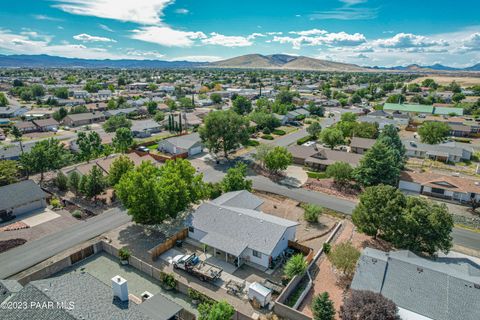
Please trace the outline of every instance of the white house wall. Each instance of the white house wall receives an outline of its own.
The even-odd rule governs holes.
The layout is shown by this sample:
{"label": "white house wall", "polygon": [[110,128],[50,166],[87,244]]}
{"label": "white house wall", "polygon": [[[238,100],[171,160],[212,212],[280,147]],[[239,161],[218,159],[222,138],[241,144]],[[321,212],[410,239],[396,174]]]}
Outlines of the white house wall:
{"label": "white house wall", "polygon": [[399,183],[399,187],[400,189],[415,192],[420,193],[421,187],[421,185],[417,183],[405,181],[400,181]]}
{"label": "white house wall", "polygon": [[280,240],[277,244],[272,253],[272,257],[275,258],[281,254],[284,250],[288,248],[288,242],[289,240],[293,241],[295,239],[296,231],[296,226],[292,226],[287,229],[284,234]]}

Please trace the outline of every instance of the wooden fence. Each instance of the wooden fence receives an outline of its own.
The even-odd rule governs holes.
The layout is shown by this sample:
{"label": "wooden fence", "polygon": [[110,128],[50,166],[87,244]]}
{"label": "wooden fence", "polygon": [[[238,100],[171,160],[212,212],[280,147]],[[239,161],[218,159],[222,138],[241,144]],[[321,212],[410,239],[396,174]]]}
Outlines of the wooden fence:
{"label": "wooden fence", "polygon": [[162,243],[149,250],[148,253],[150,254],[152,261],[155,261],[161,254],[174,247],[176,243],[176,241],[185,239],[188,235],[188,229],[184,229],[179,232]]}
{"label": "wooden fence", "polygon": [[309,263],[313,260],[314,254],[314,250],[311,248],[303,245],[297,242],[291,241],[289,239],[288,243],[288,247],[289,247],[301,252],[305,257],[305,260]]}

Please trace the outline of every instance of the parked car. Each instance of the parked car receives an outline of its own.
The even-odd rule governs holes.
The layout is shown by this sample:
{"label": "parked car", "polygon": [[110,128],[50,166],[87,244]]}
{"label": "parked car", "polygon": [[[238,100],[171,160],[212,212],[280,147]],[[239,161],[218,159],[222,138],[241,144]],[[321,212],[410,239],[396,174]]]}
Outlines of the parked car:
{"label": "parked car", "polygon": [[143,152],[149,153],[150,150],[145,146],[138,146],[136,150]]}

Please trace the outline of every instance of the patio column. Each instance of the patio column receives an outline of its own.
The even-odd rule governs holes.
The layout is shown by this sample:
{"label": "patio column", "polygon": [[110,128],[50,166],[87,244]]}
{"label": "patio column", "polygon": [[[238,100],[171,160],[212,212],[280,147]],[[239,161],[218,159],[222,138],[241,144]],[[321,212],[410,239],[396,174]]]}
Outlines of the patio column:
{"label": "patio column", "polygon": [[225,252],[225,261],[228,262],[228,254],[229,253]]}

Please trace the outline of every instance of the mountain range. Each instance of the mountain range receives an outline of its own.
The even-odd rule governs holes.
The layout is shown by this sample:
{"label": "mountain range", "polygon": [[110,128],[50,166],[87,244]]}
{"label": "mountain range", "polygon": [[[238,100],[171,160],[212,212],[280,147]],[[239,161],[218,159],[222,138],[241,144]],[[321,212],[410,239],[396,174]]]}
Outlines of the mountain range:
{"label": "mountain range", "polygon": [[74,68],[195,68],[199,67],[212,68],[255,69],[298,70],[324,71],[327,72],[358,72],[391,71],[414,72],[422,73],[435,72],[480,72],[480,63],[466,68],[457,68],[436,64],[428,66],[421,66],[417,64],[413,64],[406,66],[384,67],[379,66],[371,67],[367,67],[351,64],[318,59],[302,56],[295,56],[283,54],[262,55],[260,54],[248,54],[228,59],[214,62],[169,61],[159,60],[139,60],[131,59],[109,60],[70,58],[46,55],[0,55],[0,67]]}

